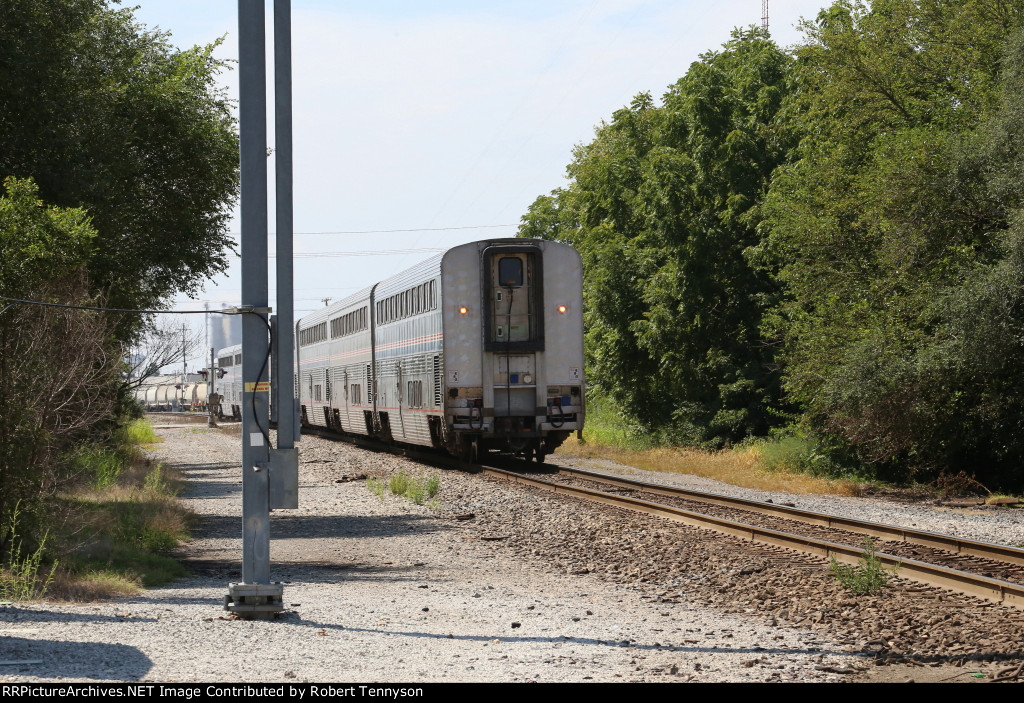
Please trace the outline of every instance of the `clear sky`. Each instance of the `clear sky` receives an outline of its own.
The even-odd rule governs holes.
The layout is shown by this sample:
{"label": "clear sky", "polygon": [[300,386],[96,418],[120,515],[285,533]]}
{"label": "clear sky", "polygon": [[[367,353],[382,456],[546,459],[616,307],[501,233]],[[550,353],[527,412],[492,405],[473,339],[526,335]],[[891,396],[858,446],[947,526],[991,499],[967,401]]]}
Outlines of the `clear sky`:
{"label": "clear sky", "polygon": [[[535,198],[565,184],[565,169],[575,145],[591,141],[596,126],[644,90],[658,99],[703,52],[720,48],[735,27],[761,24],[761,0],[437,0],[333,0],[292,0],[293,22],[296,318],[323,306],[322,298],[338,299],[449,247],[479,238],[515,235],[515,226]],[[225,39],[217,55],[237,59],[237,3],[223,0],[137,0],[136,17],[141,24],[169,32],[172,43],[184,47]],[[784,47],[801,41],[798,20],[815,16],[826,0],[770,0],[769,23],[773,38]],[[178,309],[215,308],[240,302],[240,275],[236,267],[215,278],[198,300],[178,299]],[[231,97],[237,96],[237,71],[228,71],[221,78]],[[451,227],[443,231],[370,232]],[[271,262],[271,306],[277,307]],[[271,37],[272,2],[268,2],[268,33]],[[237,217],[230,231],[239,232]]]}

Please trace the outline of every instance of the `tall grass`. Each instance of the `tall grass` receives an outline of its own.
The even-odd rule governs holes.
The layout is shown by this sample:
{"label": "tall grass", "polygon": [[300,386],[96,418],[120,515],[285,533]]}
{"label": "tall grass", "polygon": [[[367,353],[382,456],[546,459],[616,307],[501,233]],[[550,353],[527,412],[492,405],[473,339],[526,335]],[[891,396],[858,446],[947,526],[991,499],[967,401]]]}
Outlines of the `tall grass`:
{"label": "tall grass", "polygon": [[187,538],[192,515],[179,504],[176,498],[180,485],[178,477],[163,466],[146,460],[144,449],[160,440],[145,419],[129,421],[118,429],[107,445],[79,448],[72,457],[81,478],[77,485],[65,490],[53,503],[54,512],[62,515],[49,550],[61,560],[60,567],[54,575],[52,593],[58,597],[70,599],[128,595],[142,587],[156,586],[185,575],[186,571],[170,554]]}
{"label": "tall grass", "polygon": [[808,470],[809,463],[798,458],[814,456],[806,441],[757,440],[735,448],[713,451],[682,446],[672,446],[644,433],[626,418],[605,398],[588,398],[583,443],[571,436],[558,451],[599,459],[605,459],[644,470],[690,474],[758,490],[774,490],[798,493],[834,493],[853,496],[860,492],[855,477],[834,472]]}
{"label": "tall grass", "polygon": [[404,497],[417,505],[422,505],[436,496],[440,488],[440,478],[437,474],[426,477],[416,477],[401,471],[391,475],[386,481],[384,479],[368,478],[366,485],[370,491],[382,498],[386,492],[390,491],[394,495]]}
{"label": "tall grass", "polygon": [[146,420],[133,420],[116,429],[105,443],[79,446],[61,458],[71,479],[59,485],[56,494],[14,513],[0,528],[0,598],[21,601],[46,596],[61,599],[88,599],[128,595],[143,587],[163,584],[187,572],[170,554],[187,537],[191,516],[176,500],[180,480],[163,466],[145,460],[143,449],[159,440]]}

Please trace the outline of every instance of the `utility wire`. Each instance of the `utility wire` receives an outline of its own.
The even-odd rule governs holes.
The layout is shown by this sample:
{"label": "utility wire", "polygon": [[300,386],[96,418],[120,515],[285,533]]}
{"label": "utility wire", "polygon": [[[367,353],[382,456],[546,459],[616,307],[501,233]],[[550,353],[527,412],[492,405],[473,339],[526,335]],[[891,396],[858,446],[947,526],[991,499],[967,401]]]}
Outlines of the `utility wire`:
{"label": "utility wire", "polygon": [[239,309],[217,310],[148,310],[113,308],[68,304],[50,303],[41,301],[22,299],[17,299],[0,296],[0,301],[8,301],[10,304],[4,308],[4,311],[16,304],[24,304],[74,309],[110,312],[117,312],[151,314],[207,314],[211,313],[224,314],[245,314],[255,312],[243,308]]}
{"label": "utility wire", "polygon": [[[488,225],[427,228],[395,229],[348,231],[295,232],[292,234],[299,235],[334,235],[392,233],[419,232],[438,231],[448,231],[474,229],[505,228],[510,227],[519,227],[518,223],[511,224]],[[233,236],[239,236],[240,232],[230,232],[229,234]],[[273,232],[268,232],[268,234],[276,234]]]}
{"label": "utility wire", "polygon": [[[410,249],[375,250],[338,251],[318,252],[307,252],[293,253],[293,258],[351,257],[397,255],[431,253],[445,252],[445,248],[412,248]],[[276,253],[268,253],[268,258],[277,258]],[[234,253],[233,258],[240,258],[240,254]]]}

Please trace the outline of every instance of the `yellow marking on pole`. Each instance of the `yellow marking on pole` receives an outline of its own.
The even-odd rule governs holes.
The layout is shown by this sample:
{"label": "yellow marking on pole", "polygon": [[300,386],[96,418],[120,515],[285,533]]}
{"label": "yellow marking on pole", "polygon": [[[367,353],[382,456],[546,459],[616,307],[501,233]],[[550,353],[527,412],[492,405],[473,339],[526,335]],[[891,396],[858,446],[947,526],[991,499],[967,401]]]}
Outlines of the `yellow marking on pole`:
{"label": "yellow marking on pole", "polygon": [[259,382],[249,382],[245,383],[245,392],[269,392],[270,388],[270,384],[269,381],[263,381]]}

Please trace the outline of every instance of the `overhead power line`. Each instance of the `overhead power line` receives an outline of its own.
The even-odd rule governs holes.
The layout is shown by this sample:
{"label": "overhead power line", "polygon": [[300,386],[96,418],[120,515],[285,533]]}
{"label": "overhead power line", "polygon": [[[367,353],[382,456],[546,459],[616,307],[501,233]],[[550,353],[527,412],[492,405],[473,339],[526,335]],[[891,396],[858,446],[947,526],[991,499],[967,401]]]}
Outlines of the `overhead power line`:
{"label": "overhead power line", "polygon": [[[394,229],[365,230],[351,231],[330,231],[308,232],[295,232],[292,234],[301,235],[338,235],[361,234],[392,233],[424,232],[437,231],[446,231],[499,228],[518,227],[520,223],[509,224],[469,226],[426,228]],[[238,236],[240,232],[232,232],[228,234]],[[267,234],[277,234],[272,231]]]}
{"label": "overhead power line", "polygon": [[20,304],[71,309],[87,310],[107,312],[118,312],[144,314],[208,314],[212,313],[234,315],[265,312],[265,309],[259,309],[248,306],[235,307],[222,309],[200,310],[171,310],[149,309],[129,309],[55,303],[26,299],[18,299],[0,296],[0,301],[6,301],[10,303],[0,311],[0,315],[12,306]]}
{"label": "overhead power line", "polygon": [[[295,253],[292,255],[296,258],[331,257],[358,256],[397,255],[404,254],[435,253],[445,251],[443,248],[417,248],[415,249],[402,249],[371,251],[373,250],[353,251],[319,252],[307,253]],[[276,254],[271,254],[270,257],[276,257]]]}
{"label": "overhead power line", "polygon": [[[293,258],[308,258],[341,257],[376,256],[430,253],[444,252],[445,248],[411,248],[409,249],[375,250],[341,251],[327,252],[315,252],[293,253]],[[269,253],[268,258],[276,258],[276,253]],[[233,255],[237,258],[239,254]]]}

